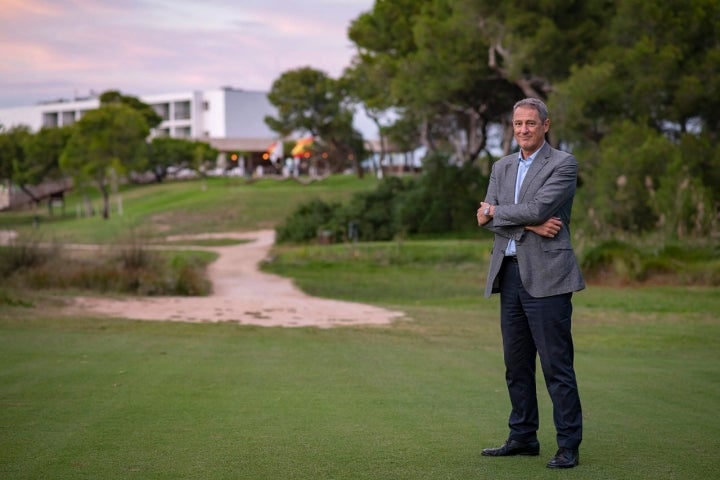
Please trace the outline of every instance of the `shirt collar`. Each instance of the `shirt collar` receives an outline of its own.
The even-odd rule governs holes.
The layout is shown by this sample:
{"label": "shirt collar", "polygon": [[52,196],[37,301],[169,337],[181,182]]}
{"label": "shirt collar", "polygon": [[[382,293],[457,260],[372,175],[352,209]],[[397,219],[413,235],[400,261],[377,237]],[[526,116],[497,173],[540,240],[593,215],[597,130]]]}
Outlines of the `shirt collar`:
{"label": "shirt collar", "polygon": [[522,153],[520,152],[519,151],[518,158],[520,162],[529,165],[533,161],[545,144],[545,142],[543,142],[543,143],[540,148],[539,148],[526,159],[522,159]]}

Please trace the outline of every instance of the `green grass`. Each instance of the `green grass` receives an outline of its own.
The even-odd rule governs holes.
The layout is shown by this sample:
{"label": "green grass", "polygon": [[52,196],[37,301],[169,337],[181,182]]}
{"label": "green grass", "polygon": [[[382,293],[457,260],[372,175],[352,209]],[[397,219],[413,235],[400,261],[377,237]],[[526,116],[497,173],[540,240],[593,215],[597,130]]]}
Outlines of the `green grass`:
{"label": "green grass", "polygon": [[[352,176],[336,176],[304,186],[294,180],[265,179],[251,182],[236,178],[215,178],[141,186],[123,186],[118,196],[112,195],[110,219],[104,220],[100,215],[102,200],[94,190],[90,191],[91,201],[97,213],[94,217],[77,217],[83,203],[79,191],[68,195],[64,217],[57,212],[52,216],[44,208],[38,209],[39,225],[36,229],[33,222],[35,214],[32,210],[17,212],[3,212],[0,216],[0,229],[16,230],[25,235],[41,235],[44,239],[88,243],[110,243],[120,241],[130,236],[152,239],[177,234],[195,234],[211,232],[244,231],[274,227],[300,204],[313,198],[348,199],[354,192],[374,189],[378,181],[370,177],[360,180]],[[118,212],[117,196],[122,197],[122,216]]]}
{"label": "green grass", "polygon": [[[309,328],[287,329],[218,324],[156,323],[58,315],[59,299],[50,292],[0,289],[0,478],[15,479],[440,479],[554,479],[559,476],[581,479],[712,479],[720,477],[720,418],[720,290],[716,287],[677,287],[612,288],[593,285],[574,296],[576,365],[586,425],[580,467],[566,472],[549,471],[544,464],[555,451],[550,402],[539,380],[541,457],[493,459],[479,456],[480,448],[497,445],[506,437],[509,406],[503,375],[497,298],[482,299],[489,243],[484,237],[476,239],[390,242],[367,245],[278,247],[266,269],[293,277],[304,289],[317,295],[360,301],[403,310],[410,319],[380,327]],[[269,211],[281,212],[286,196],[297,199],[296,185],[263,183],[236,187],[248,191],[248,201],[263,198]],[[112,238],[113,222],[97,224],[108,231],[91,233],[80,226],[86,219],[60,221],[57,232],[85,241]],[[137,190],[137,218],[175,218],[176,211],[146,206]],[[253,229],[277,219],[212,224],[213,231]],[[177,206],[185,196],[178,194],[166,205]],[[332,186],[321,193],[332,196]]]}
{"label": "green grass", "polygon": [[[541,391],[543,455],[539,458],[489,459],[479,457],[479,448],[500,442],[506,433],[507,400],[502,377],[501,351],[493,301],[474,310],[439,307],[407,307],[414,321],[381,328],[301,329],[269,329],[228,324],[206,325],[57,318],[34,314],[0,321],[0,426],[0,475],[4,478],[379,478],[391,479],[474,478],[556,478],[543,465],[553,450],[553,433],[547,396]],[[652,318],[639,315],[620,323],[611,314],[604,320],[586,315],[583,296],[576,296],[577,367],[585,415],[585,434],[581,467],[569,475],[575,478],[712,478],[720,472],[716,451],[720,427],[715,415],[719,398],[720,356],[717,345],[720,328],[710,313],[665,312]],[[704,302],[716,302],[711,292],[706,292]]]}

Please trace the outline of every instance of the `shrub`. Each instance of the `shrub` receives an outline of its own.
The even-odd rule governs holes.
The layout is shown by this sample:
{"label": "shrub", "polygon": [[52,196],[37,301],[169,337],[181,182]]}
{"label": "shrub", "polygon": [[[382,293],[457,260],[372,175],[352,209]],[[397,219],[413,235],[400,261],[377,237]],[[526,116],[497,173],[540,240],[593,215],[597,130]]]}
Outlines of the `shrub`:
{"label": "shrub", "polygon": [[173,290],[175,294],[190,296],[206,295],[210,293],[212,289],[212,285],[204,274],[204,265],[195,257],[189,259],[185,257],[175,256],[171,261],[171,266],[173,274],[174,284]]}
{"label": "shrub", "polygon": [[478,167],[468,163],[457,165],[451,164],[448,157],[440,154],[428,156],[424,164],[424,172],[415,188],[409,190],[403,197],[399,212],[399,221],[408,234],[437,234],[477,230],[477,221],[474,213],[484,196],[487,180]]}
{"label": "shrub", "polygon": [[295,211],[286,219],[285,223],[276,227],[276,243],[283,243],[292,242],[299,243],[312,241],[317,238],[321,230],[326,229],[332,222],[334,217],[341,207],[339,203],[327,203],[319,199],[314,199],[306,203],[299,205]]}
{"label": "shrub", "polygon": [[207,295],[211,290],[211,285],[205,274],[205,267],[210,258],[206,256],[201,257],[185,252],[174,252],[169,255],[161,254],[137,243],[132,245],[120,247],[119,252],[92,252],[92,255],[66,255],[38,256],[41,260],[28,260],[36,256],[26,254],[25,250],[18,250],[17,258],[23,259],[23,268],[18,268],[13,278],[15,284],[35,289],[66,289],[70,288],[103,292],[113,292],[143,295]]}
{"label": "shrub", "polygon": [[414,183],[410,181],[405,181],[397,177],[390,177],[383,180],[373,192],[362,192],[354,194],[344,212],[340,225],[349,225],[352,221],[357,227],[358,239],[364,241],[384,241],[393,239],[402,229],[397,213],[400,200],[403,193],[414,188]]}
{"label": "shrub", "polygon": [[380,182],[375,191],[355,193],[346,206],[331,204],[316,199],[302,205],[275,230],[277,243],[293,242],[300,243],[312,241],[318,238],[320,232],[326,233],[334,242],[348,239],[349,224],[354,224],[357,228],[358,239],[365,241],[383,241],[390,240],[401,234],[446,234],[450,232],[475,231],[477,227],[474,213],[481,199],[486,180],[477,167],[469,164],[452,165],[447,157],[437,154],[426,159],[425,171],[419,180],[389,177]]}
{"label": "shrub", "polygon": [[40,266],[46,263],[51,259],[60,255],[60,249],[57,245],[47,246],[43,246],[38,239],[33,239],[29,241],[13,241],[10,245],[4,246],[0,246],[0,277],[6,279],[15,272]]}
{"label": "shrub", "polygon": [[581,264],[584,273],[587,277],[601,279],[614,278],[621,281],[634,281],[642,279],[644,272],[644,267],[640,252],[637,248],[618,240],[611,240],[602,243],[591,249],[586,252]]}

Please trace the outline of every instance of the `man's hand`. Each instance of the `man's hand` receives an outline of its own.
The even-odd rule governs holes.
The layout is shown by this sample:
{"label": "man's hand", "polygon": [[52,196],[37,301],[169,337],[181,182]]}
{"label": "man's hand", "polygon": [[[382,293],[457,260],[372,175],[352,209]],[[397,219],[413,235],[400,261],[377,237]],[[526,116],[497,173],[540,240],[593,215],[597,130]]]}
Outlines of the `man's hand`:
{"label": "man's hand", "polygon": [[484,225],[490,221],[494,213],[494,206],[491,205],[485,202],[481,202],[480,208],[478,209],[476,214],[479,226]]}
{"label": "man's hand", "polygon": [[556,217],[552,217],[542,224],[538,225],[525,226],[525,229],[533,232],[541,236],[551,238],[555,237],[562,227],[562,222],[560,218]]}

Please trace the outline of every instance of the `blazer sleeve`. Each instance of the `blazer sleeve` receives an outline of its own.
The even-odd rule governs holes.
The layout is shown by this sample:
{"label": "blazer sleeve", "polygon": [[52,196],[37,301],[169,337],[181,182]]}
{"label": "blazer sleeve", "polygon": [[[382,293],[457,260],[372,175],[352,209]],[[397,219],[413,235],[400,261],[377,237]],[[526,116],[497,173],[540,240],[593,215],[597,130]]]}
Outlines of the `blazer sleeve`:
{"label": "blazer sleeve", "polygon": [[[491,218],[483,227],[496,234],[509,239],[520,240],[523,234],[525,233],[524,226],[512,225],[506,225],[504,226],[498,225],[494,222],[494,218]],[[484,202],[497,206],[500,203],[497,195],[498,189],[498,180],[496,170],[497,163],[492,168],[489,180],[487,193]]]}
{"label": "blazer sleeve", "polygon": [[564,204],[574,197],[576,188],[578,167],[576,159],[569,153],[546,163],[532,179],[528,188],[532,191],[534,183],[540,185],[530,199],[520,203],[499,205],[495,207],[493,222],[495,227],[509,227],[541,224],[556,214]]}

